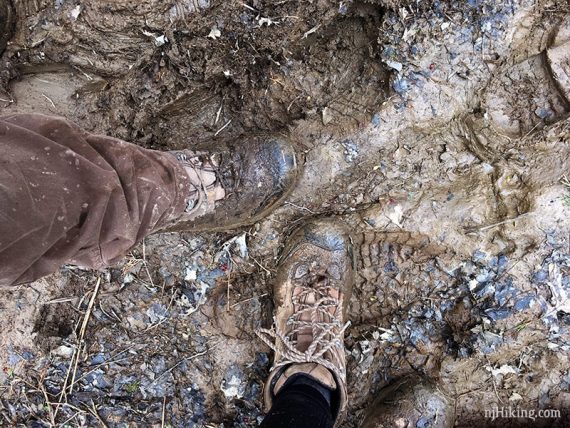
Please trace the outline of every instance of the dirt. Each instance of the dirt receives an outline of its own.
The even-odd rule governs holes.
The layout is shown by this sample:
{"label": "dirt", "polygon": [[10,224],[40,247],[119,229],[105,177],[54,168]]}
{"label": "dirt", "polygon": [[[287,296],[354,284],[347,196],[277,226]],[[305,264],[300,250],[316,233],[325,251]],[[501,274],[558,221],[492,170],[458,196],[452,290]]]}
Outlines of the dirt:
{"label": "dirt", "polygon": [[[350,225],[358,259],[357,280],[350,306],[352,325],[347,332],[349,415],[344,427],[359,427],[385,387],[414,374],[436,386],[440,399],[452,408],[442,412],[458,426],[522,426],[528,418],[490,420],[484,411],[496,407],[562,410],[561,417],[534,420],[537,426],[568,426],[570,402],[570,191],[569,98],[570,6],[564,2],[534,1],[498,2],[334,1],[220,2],[208,1],[42,1],[14,1],[17,22],[1,61],[2,113],[33,111],[66,116],[87,129],[162,150],[213,145],[259,132],[287,134],[305,155],[304,175],[287,201],[268,218],[249,228],[218,234],[161,234],[148,237],[121,264],[98,273],[69,266],[33,284],[0,291],[0,312],[4,321],[0,337],[0,419],[4,425],[57,426],[257,426],[262,417],[261,388],[270,365],[270,353],[253,331],[271,322],[271,285],[279,252],[288,234],[303,221],[314,216],[331,216]],[[412,426],[443,426],[441,420],[416,420],[421,411],[412,408],[396,423]]]}

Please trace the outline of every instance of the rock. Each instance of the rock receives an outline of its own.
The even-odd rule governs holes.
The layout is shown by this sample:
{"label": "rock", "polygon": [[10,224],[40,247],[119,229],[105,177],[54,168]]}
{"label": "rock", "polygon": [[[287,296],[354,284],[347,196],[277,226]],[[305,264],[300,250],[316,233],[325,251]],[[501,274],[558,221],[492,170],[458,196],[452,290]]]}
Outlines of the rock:
{"label": "rock", "polygon": [[351,140],[350,139],[346,139],[341,142],[341,144],[344,148],[345,149],[344,153],[346,162],[351,163],[355,160],[359,153],[359,150],[358,145]]}
{"label": "rock", "polygon": [[61,357],[65,358],[69,358],[73,355],[74,351],[74,348],[63,345],[62,345],[52,351],[52,353]]}
{"label": "rock", "polygon": [[147,316],[149,317],[152,324],[155,324],[164,320],[168,316],[168,312],[167,307],[159,303],[153,303],[150,307],[146,312]]}
{"label": "rock", "polygon": [[328,107],[324,107],[322,111],[322,119],[323,125],[327,125],[333,121],[333,116],[329,108]]}
{"label": "rock", "polygon": [[130,326],[133,330],[142,330],[146,328],[147,324],[144,319],[144,315],[140,313],[136,313],[132,315],[127,317],[126,320]]}
{"label": "rock", "polygon": [[220,387],[222,391],[227,399],[242,398],[245,392],[246,386],[245,380],[245,376],[243,372],[238,366],[234,364],[227,370],[225,374]]}

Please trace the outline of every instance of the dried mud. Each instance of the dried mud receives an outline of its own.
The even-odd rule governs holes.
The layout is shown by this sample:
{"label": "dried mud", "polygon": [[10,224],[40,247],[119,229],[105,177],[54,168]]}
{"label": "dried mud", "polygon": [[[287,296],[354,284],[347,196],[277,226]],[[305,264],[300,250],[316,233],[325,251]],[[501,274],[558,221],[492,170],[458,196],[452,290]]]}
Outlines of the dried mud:
{"label": "dried mud", "polygon": [[70,266],[34,284],[0,291],[0,313],[4,321],[0,337],[0,419],[4,425],[57,426],[257,426],[262,417],[261,388],[270,365],[270,351],[255,337],[254,330],[271,322],[271,283],[285,236],[307,218],[330,215],[352,228],[358,266],[346,340],[350,402],[346,428],[381,423],[373,403],[386,386],[417,375],[436,388],[445,407],[393,406],[403,413],[386,419],[399,426],[522,426],[530,420],[485,418],[485,411],[494,407],[561,410],[561,417],[533,421],[536,426],[568,426],[570,402],[570,198],[569,113],[570,8],[566,2],[488,2],[342,1],[315,0],[311,2],[117,1],[14,1],[17,18],[12,37],[1,59],[2,113],[31,111],[64,115],[89,130],[115,136],[147,147],[166,150],[213,145],[261,131],[288,135],[305,155],[304,175],[284,205],[255,226],[222,234],[162,234],[150,236],[117,266],[98,273]]}

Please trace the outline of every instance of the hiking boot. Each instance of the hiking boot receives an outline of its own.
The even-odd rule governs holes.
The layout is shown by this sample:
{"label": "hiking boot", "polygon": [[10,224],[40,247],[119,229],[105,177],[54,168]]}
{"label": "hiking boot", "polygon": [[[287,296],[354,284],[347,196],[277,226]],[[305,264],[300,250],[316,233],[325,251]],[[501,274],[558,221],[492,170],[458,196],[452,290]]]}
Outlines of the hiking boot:
{"label": "hiking boot", "polygon": [[215,152],[199,152],[185,151],[171,152],[185,168],[194,188],[187,202],[186,212],[174,222],[166,226],[162,231],[181,231],[224,230],[254,223],[265,216],[291,191],[300,172],[292,144],[285,140],[257,135],[242,144],[236,144]]}
{"label": "hiking boot", "polygon": [[448,398],[431,383],[416,376],[409,376],[381,390],[370,407],[360,428],[390,428],[394,427],[403,428],[411,427],[430,428],[452,428],[455,422],[453,406]]}
{"label": "hiking boot", "polygon": [[0,54],[2,54],[6,46],[7,42],[11,37],[13,22],[13,11],[10,2],[7,0],[0,0]]}
{"label": "hiking boot", "polygon": [[257,333],[263,341],[275,351],[274,362],[264,389],[265,410],[270,410],[274,399],[288,379],[295,375],[303,374],[312,378],[332,392],[331,408],[338,425],[345,412],[347,401],[344,332],[347,327],[347,308],[352,291],[354,263],[350,238],[344,226],[330,220],[316,220],[308,223],[298,230],[289,238],[282,256],[274,288],[274,300],[275,304],[274,325],[271,330],[261,329]]}

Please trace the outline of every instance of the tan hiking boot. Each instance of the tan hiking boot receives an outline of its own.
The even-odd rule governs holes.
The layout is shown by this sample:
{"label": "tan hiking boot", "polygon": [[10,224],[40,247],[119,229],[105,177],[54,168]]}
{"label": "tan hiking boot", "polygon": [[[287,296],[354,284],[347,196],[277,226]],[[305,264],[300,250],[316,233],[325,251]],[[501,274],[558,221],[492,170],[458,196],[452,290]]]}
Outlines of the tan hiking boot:
{"label": "tan hiking boot", "polygon": [[10,2],[7,0],[0,0],[0,54],[2,54],[6,46],[7,42],[10,38],[12,33],[13,21],[14,14]]}
{"label": "tan hiking boot", "polygon": [[185,167],[194,189],[187,202],[188,206],[185,214],[161,230],[163,231],[181,231],[224,230],[254,223],[268,214],[292,189],[300,173],[293,145],[286,140],[257,135],[240,144],[232,145],[222,150],[210,152],[197,152],[187,151],[171,152]]}
{"label": "tan hiking boot", "polygon": [[274,363],[264,389],[266,410],[270,409],[275,396],[290,377],[299,373],[308,375],[333,392],[331,403],[333,413],[338,425],[346,409],[347,400],[344,332],[347,327],[347,307],[352,291],[354,263],[350,238],[344,226],[329,220],[316,220],[308,223],[298,230],[289,238],[281,260],[274,288],[274,299],[275,305],[274,326],[271,330],[261,329],[258,333],[261,339],[275,351]]}
{"label": "tan hiking boot", "polygon": [[409,376],[394,383],[380,390],[367,412],[361,428],[390,428],[394,427],[403,428],[450,428],[454,426],[455,419],[453,406],[450,399],[437,389],[435,385],[417,376]]}

